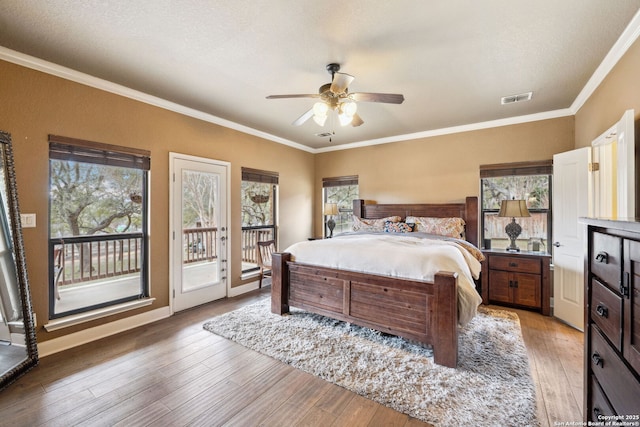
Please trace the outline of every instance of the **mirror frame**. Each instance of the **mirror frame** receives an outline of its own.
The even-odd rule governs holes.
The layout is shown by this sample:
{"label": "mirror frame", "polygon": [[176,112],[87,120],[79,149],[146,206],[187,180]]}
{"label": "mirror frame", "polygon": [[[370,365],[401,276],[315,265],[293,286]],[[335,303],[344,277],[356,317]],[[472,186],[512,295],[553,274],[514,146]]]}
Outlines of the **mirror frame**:
{"label": "mirror frame", "polygon": [[25,260],[23,239],[14,165],[13,153],[10,134],[0,130],[0,148],[4,162],[5,170],[5,178],[7,189],[7,199],[8,213],[11,224],[12,239],[17,276],[17,282],[19,290],[25,330],[25,337],[26,355],[24,360],[0,376],[0,391],[38,364],[38,357],[36,336],[30,292]]}

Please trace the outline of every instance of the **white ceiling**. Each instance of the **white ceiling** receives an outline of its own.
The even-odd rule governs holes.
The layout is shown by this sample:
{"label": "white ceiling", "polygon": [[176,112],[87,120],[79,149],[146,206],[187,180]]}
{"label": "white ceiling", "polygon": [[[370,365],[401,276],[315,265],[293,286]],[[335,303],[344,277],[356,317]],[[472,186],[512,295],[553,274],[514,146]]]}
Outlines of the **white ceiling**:
{"label": "white ceiling", "polygon": [[[569,110],[639,10],[640,0],[429,0],[374,1],[358,0],[291,1],[277,0],[116,0],[0,0],[0,58],[21,57],[15,51],[75,70],[185,107],[187,113],[312,151],[405,139],[448,128],[532,115],[531,119],[571,114]],[[360,102],[357,111],[366,123],[356,128],[328,124],[322,129],[311,120],[296,128],[290,123],[313,105],[314,99],[264,99],[269,94],[316,93],[320,85],[331,81],[325,67],[329,62],[340,62],[342,71],[356,76],[348,91],[402,93],[406,101],[400,105]],[[532,101],[501,106],[500,97],[533,91]],[[314,134],[334,130],[332,141]]]}

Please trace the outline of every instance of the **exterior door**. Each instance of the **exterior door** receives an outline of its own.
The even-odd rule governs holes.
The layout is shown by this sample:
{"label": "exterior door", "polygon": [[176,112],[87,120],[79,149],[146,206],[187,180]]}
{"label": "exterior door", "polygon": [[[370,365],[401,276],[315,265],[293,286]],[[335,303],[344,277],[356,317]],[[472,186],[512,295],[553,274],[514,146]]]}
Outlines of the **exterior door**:
{"label": "exterior door", "polygon": [[171,288],[174,311],[179,311],[227,296],[227,267],[228,251],[227,200],[229,163],[173,153],[170,153],[171,179],[170,209],[171,213]]}
{"label": "exterior door", "polygon": [[554,155],[553,192],[553,221],[554,307],[554,316],[580,330],[584,330],[584,262],[585,240],[585,226],[579,222],[577,218],[589,216],[589,174],[588,169],[591,158],[591,148],[586,147],[579,149]]}

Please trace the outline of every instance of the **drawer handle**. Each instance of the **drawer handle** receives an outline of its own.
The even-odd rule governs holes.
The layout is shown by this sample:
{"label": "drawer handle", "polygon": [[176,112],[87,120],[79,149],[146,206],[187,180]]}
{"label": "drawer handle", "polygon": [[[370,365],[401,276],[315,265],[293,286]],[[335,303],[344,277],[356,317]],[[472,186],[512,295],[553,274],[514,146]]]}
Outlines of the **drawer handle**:
{"label": "drawer handle", "polygon": [[592,360],[595,365],[597,366],[599,365],[602,369],[604,366],[604,360],[598,353],[594,353],[592,356]]}
{"label": "drawer handle", "polygon": [[518,267],[518,263],[514,262],[509,262],[509,267]]}
{"label": "drawer handle", "polygon": [[605,306],[601,304],[598,304],[596,308],[596,313],[600,316],[604,318],[608,318],[608,308]]}
{"label": "drawer handle", "polygon": [[623,279],[624,280],[620,283],[619,288],[621,294],[628,299],[630,299],[630,281],[631,281],[629,272],[625,272]]}
{"label": "drawer handle", "polygon": [[518,281],[511,281],[510,279],[509,283],[509,287],[512,288],[518,288]]}
{"label": "drawer handle", "polygon": [[602,251],[596,255],[595,260],[599,263],[609,264],[608,263],[608,255],[606,252]]}

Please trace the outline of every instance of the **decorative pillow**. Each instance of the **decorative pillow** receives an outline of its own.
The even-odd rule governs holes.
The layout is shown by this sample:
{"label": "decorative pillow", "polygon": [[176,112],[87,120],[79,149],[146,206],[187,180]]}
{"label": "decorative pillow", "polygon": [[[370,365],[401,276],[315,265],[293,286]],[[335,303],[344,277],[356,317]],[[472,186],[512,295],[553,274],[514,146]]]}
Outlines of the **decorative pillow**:
{"label": "decorative pillow", "polygon": [[364,219],[354,216],[353,217],[353,231],[384,231],[385,223],[387,221],[393,222],[397,222],[401,221],[401,217],[397,216],[386,217],[379,219]]}
{"label": "decorative pillow", "polygon": [[456,240],[455,243],[461,246],[467,250],[470,253],[480,262],[484,261],[485,257],[481,250],[476,247],[472,244],[464,240]]}
{"label": "decorative pillow", "polygon": [[391,233],[409,233],[414,231],[415,225],[414,223],[399,222],[385,221],[384,232]]}
{"label": "decorative pillow", "polygon": [[412,222],[416,224],[416,231],[456,238],[463,238],[465,222],[462,218],[454,217],[447,218],[425,217],[417,217],[409,216],[404,220],[407,222]]}

